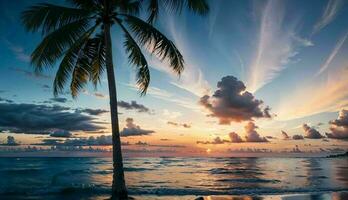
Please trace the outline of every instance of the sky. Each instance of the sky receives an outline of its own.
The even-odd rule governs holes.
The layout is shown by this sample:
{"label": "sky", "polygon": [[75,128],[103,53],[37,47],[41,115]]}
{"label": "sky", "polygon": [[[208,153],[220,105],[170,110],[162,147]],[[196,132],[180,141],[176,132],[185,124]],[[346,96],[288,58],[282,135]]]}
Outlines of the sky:
{"label": "sky", "polygon": [[[271,0],[218,0],[209,2],[211,12],[205,17],[199,16],[184,10],[180,15],[162,12],[155,26],[173,41],[184,56],[185,70],[180,77],[176,76],[169,67],[154,56],[147,55],[151,74],[151,82],[146,96],[140,95],[135,84],[135,69],[128,61],[123,46],[123,37],[118,28],[112,29],[113,55],[118,96],[119,118],[123,148],[127,152],[142,152],[148,155],[232,155],[236,153],[244,154],[257,152],[288,153],[333,152],[347,150],[348,146],[348,19],[348,3],[342,0],[283,0],[279,1]],[[33,73],[33,68],[30,63],[30,55],[42,38],[41,33],[27,33],[20,22],[20,13],[27,7],[39,2],[62,4],[62,1],[36,1],[0,1],[0,140],[3,149],[12,146],[37,146],[45,148],[52,146],[100,146],[110,149],[110,119],[107,80],[104,74],[100,86],[96,89],[91,85],[87,86],[76,99],[72,99],[67,86],[66,93],[53,97],[52,85],[58,64],[38,75]]]}

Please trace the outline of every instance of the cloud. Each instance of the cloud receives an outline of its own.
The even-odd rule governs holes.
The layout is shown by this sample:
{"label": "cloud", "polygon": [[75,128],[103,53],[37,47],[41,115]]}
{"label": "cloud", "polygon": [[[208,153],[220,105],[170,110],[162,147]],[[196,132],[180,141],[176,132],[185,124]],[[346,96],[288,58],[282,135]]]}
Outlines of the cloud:
{"label": "cloud", "polygon": [[256,130],[258,127],[252,122],[248,122],[246,126],[244,128],[246,133],[245,140],[246,138],[246,142],[268,142],[268,141],[265,137],[261,137]]}
{"label": "cloud", "polygon": [[[192,100],[192,98],[186,98],[181,96],[175,95],[174,94],[167,91],[166,90],[155,87],[149,87],[147,91],[147,94],[159,99],[171,102],[183,107],[186,108],[190,109],[194,111],[200,111],[200,107],[197,104],[197,102]],[[125,84],[129,87],[134,90],[138,90],[137,87],[131,84]]]}
{"label": "cloud", "polygon": [[2,98],[0,96],[0,102],[13,103],[13,100]]}
{"label": "cloud", "polygon": [[248,142],[252,143],[265,142],[269,142],[266,137],[261,137],[256,130],[258,127],[252,122],[248,122],[246,126],[244,127],[245,131],[245,140],[242,139],[238,134],[234,132],[230,132],[229,135],[230,140],[221,139],[220,137],[217,137],[212,140],[214,141],[198,141],[195,143],[200,144],[216,144],[235,143],[244,143]]}
{"label": "cloud", "polygon": [[61,103],[65,103],[69,100],[67,98],[61,97],[57,97],[53,98],[50,98],[51,101]]}
{"label": "cloud", "polygon": [[322,15],[318,21],[314,26],[313,31],[313,33],[315,33],[319,31],[325,27],[334,20],[342,7],[342,6],[344,2],[343,0],[329,0],[327,5],[326,6]]}
{"label": "cloud", "polygon": [[0,120],[0,127],[1,129],[16,133],[39,134],[50,134],[52,130],[82,131],[96,131],[104,128],[98,125],[94,118],[92,116],[84,115],[78,112],[74,112],[69,108],[57,105],[51,106],[46,105],[28,104],[0,103],[0,111],[1,115]]}
{"label": "cloud", "polygon": [[244,90],[246,90],[244,83],[240,81],[236,78],[232,76],[224,76],[217,84],[218,90],[216,90],[212,96],[206,95],[200,98],[200,104],[206,108],[212,113],[208,116],[217,117],[219,120],[220,124],[229,124],[232,122],[238,122],[250,120],[254,118],[271,118],[270,109],[269,107],[263,108],[263,101],[255,99],[254,95]]}
{"label": "cloud", "polygon": [[135,101],[131,101],[130,103],[123,101],[119,101],[118,104],[118,106],[127,110],[137,110],[135,111],[142,113],[140,112],[150,113],[150,109],[145,106],[141,104],[139,104]]}
{"label": "cloud", "polygon": [[297,145],[289,152],[296,153],[301,153],[304,152],[300,150],[298,145]]}
{"label": "cloud", "polygon": [[191,128],[191,125],[189,124],[184,123],[180,123],[169,121],[168,120],[167,124],[178,127]]}
{"label": "cloud", "polygon": [[291,138],[285,131],[281,131],[281,133],[284,141],[285,140],[289,140],[293,139],[294,140],[302,140],[305,138],[301,135],[293,135]]}
{"label": "cloud", "polygon": [[57,137],[68,138],[72,136],[72,133],[66,130],[57,130],[53,132],[49,135],[52,137]]}
{"label": "cloud", "polygon": [[242,138],[236,133],[234,132],[230,132],[229,135],[229,137],[232,143],[239,143],[243,142]]}
{"label": "cloud", "polygon": [[167,74],[172,78],[171,84],[179,88],[187,91],[194,95],[199,97],[204,95],[208,93],[210,89],[210,86],[207,80],[206,80],[202,71],[198,64],[196,63],[197,59],[191,59],[195,56],[190,52],[193,52],[191,39],[189,39],[191,34],[188,33],[184,26],[178,24],[173,15],[165,15],[166,23],[164,27],[168,30],[172,38],[173,42],[180,51],[184,58],[185,62],[185,68],[184,72],[180,76],[178,80],[170,66],[168,61],[159,62],[158,58],[149,60],[149,65],[154,68]]}
{"label": "cloud", "polygon": [[9,41],[7,40],[5,40],[5,42],[8,46],[9,48],[16,57],[18,60],[29,63],[30,61],[30,55],[29,55],[25,52],[23,47],[15,45]]}
{"label": "cloud", "polygon": [[305,138],[301,135],[293,135],[292,138],[294,140],[302,140]]}
{"label": "cloud", "polygon": [[346,64],[343,63],[339,69],[329,72],[326,81],[314,79],[312,83],[304,85],[300,87],[292,92],[290,91],[282,96],[284,97],[279,100],[280,104],[277,110],[277,120],[289,120],[304,117],[321,113],[326,112],[336,112],[344,108],[348,108],[348,92],[347,88],[348,82],[347,75],[348,77],[348,70],[341,68],[346,68]]}
{"label": "cloud", "polygon": [[109,97],[108,96],[104,94],[99,92],[95,92],[94,95],[96,97],[101,99],[105,99]]}
{"label": "cloud", "polygon": [[333,50],[329,56],[319,70],[315,75],[316,76],[318,76],[328,68],[333,60],[339,52],[342,46],[346,40],[348,35],[348,31],[337,43]]}
{"label": "cloud", "polygon": [[45,84],[43,84],[42,87],[44,89],[51,89],[51,87],[49,85]]}
{"label": "cloud", "polygon": [[284,140],[289,140],[290,138],[286,132],[282,130],[281,133]]}
{"label": "cloud", "polygon": [[212,140],[214,141],[198,141],[195,143],[200,144],[212,144],[216,145],[217,144],[221,144],[230,143],[230,141],[223,139],[219,138],[221,137],[217,137]]}
{"label": "cloud", "polygon": [[[249,91],[254,92],[270,82],[279,75],[280,72],[285,69],[287,64],[291,63],[292,58],[296,56],[298,47],[307,46],[310,44],[304,40],[298,40],[299,36],[296,35],[296,27],[297,21],[291,21],[285,17],[285,6],[282,4],[286,1],[270,0],[265,3],[260,16],[256,13],[257,19],[261,19],[259,28],[257,46],[249,68],[249,71],[247,79],[247,87]],[[292,16],[291,19],[296,19],[296,16]]]}
{"label": "cloud", "polygon": [[108,97],[109,96],[104,94],[100,92],[97,92],[91,93],[86,89],[82,89],[82,92],[84,95],[93,96],[99,99],[107,99]]}
{"label": "cloud", "polygon": [[337,139],[348,140],[348,110],[344,110],[344,109],[339,112],[339,114],[338,119],[336,119],[332,121],[329,122],[330,126],[330,131],[332,132],[326,133],[326,135],[328,138]]}
{"label": "cloud", "polygon": [[141,127],[135,124],[133,118],[127,118],[126,121],[126,126],[120,133],[121,137],[138,136],[147,135],[151,135],[149,134],[156,132],[152,130],[147,130],[141,129]]}
{"label": "cloud", "polygon": [[11,136],[7,136],[7,139],[5,143],[1,144],[0,145],[11,146],[18,146],[19,144],[20,143],[16,141],[15,137]]}
{"label": "cloud", "polygon": [[314,128],[309,127],[307,124],[303,124],[303,126],[302,126],[305,133],[305,138],[312,139],[320,139],[324,137]]}
{"label": "cloud", "polygon": [[84,108],[86,109],[81,109],[75,110],[78,112],[87,113],[87,114],[96,116],[99,115],[109,112],[109,111],[102,109],[96,109]]}
{"label": "cloud", "polygon": [[51,76],[40,73],[35,73],[31,71],[20,68],[9,68],[9,69],[19,73],[25,74],[24,75],[32,78],[41,79],[51,79]]}
{"label": "cloud", "polygon": [[41,144],[35,144],[38,145],[44,145],[63,146],[97,146],[112,145],[112,136],[110,135],[103,135],[99,136],[96,137],[92,136],[91,136],[87,138],[65,139],[67,140],[55,139],[43,139]]}
{"label": "cloud", "polygon": [[142,146],[147,146],[148,144],[148,143],[140,141],[139,140],[136,144],[135,142],[135,145]]}

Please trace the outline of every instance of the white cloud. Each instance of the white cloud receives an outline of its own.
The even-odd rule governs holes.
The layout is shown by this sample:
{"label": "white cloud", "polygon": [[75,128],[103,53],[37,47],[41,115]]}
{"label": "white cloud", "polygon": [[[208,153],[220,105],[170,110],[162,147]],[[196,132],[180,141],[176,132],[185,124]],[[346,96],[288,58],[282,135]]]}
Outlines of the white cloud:
{"label": "white cloud", "polygon": [[255,53],[250,66],[249,67],[249,77],[247,77],[247,87],[249,91],[254,92],[261,88],[278,76],[281,71],[286,68],[286,66],[298,52],[297,49],[302,46],[309,46],[314,45],[309,41],[298,36],[295,32],[297,21],[293,21],[285,20],[285,8],[282,1],[270,0],[266,2],[261,13],[261,18],[258,36],[258,42]]}
{"label": "white cloud", "polygon": [[316,114],[324,112],[335,112],[348,107],[348,92],[347,88],[348,82],[347,75],[348,77],[348,70],[344,68],[348,64],[343,64],[338,70],[334,71],[328,73],[328,81],[318,81],[318,79],[313,79],[314,83],[307,83],[293,92],[288,92],[284,94],[281,100],[280,99],[281,104],[278,109],[275,109],[274,112],[277,113],[277,120],[287,120],[299,118]]}
{"label": "white cloud", "polygon": [[179,78],[175,75],[169,65],[167,61],[160,62],[157,58],[153,58],[149,60],[149,65],[154,68],[158,70],[166,73],[172,77],[172,81],[170,83],[175,86],[179,88],[187,91],[196,96],[200,97],[210,92],[210,86],[207,80],[206,80],[202,71],[197,65],[194,60],[190,54],[191,51],[190,46],[190,42],[186,40],[186,39],[182,33],[186,31],[180,26],[174,22],[174,16],[166,16],[166,28],[169,32],[173,41],[176,46],[184,57],[185,64],[185,68],[183,72]]}
{"label": "white cloud", "polygon": [[342,7],[344,3],[344,1],[342,0],[329,0],[327,5],[326,6],[322,15],[318,22],[314,25],[313,32],[314,33],[315,33],[319,31],[325,27],[335,19],[338,13]]}
{"label": "white cloud", "polygon": [[342,46],[346,40],[348,35],[348,31],[340,40],[339,39],[335,47],[329,56],[326,60],[324,64],[322,65],[320,69],[316,74],[315,76],[317,76],[321,74],[323,72],[328,68],[332,61],[336,56],[337,54],[340,50]]}

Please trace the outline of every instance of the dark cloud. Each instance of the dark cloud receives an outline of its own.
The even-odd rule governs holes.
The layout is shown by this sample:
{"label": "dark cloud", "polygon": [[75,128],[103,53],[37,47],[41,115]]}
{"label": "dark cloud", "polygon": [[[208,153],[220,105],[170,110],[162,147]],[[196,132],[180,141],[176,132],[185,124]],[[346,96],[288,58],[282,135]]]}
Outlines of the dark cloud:
{"label": "dark cloud", "polygon": [[218,82],[217,86],[218,88],[212,96],[206,95],[200,98],[200,104],[206,108],[212,113],[208,116],[217,117],[220,124],[229,124],[232,122],[238,122],[251,120],[254,118],[271,118],[270,109],[271,108],[267,107],[263,108],[263,101],[255,99],[255,97],[249,92],[245,91],[246,89],[244,83],[240,81],[236,78],[232,76],[227,76],[222,78],[222,80]]}
{"label": "dark cloud", "polygon": [[15,101],[12,100],[0,97],[0,102],[12,103]]}
{"label": "dark cloud", "polygon": [[294,153],[302,153],[303,151],[299,149],[299,146],[297,145],[289,152]]}
{"label": "dark cloud", "polygon": [[112,145],[112,137],[111,135],[105,136],[107,135],[103,135],[99,136],[96,137],[92,136],[91,136],[87,138],[65,139],[67,140],[51,139],[44,139],[40,145],[46,145],[65,146],[95,146]]}
{"label": "dark cloud", "polygon": [[339,114],[338,119],[334,120],[329,122],[330,126],[330,131],[332,132],[326,133],[326,134],[328,138],[337,139],[348,140],[348,110],[341,110]]}
{"label": "dark cloud", "polygon": [[285,131],[281,131],[282,136],[284,140],[292,140],[290,139],[297,140],[302,140],[305,138],[301,135],[293,135],[291,138]]}
{"label": "dark cloud", "polygon": [[245,135],[246,142],[268,142],[268,141],[265,137],[261,137],[256,130],[258,127],[252,122],[248,122],[248,124],[243,128],[245,128],[246,136]]}
{"label": "dark cloud", "polygon": [[189,124],[184,123],[180,123],[169,121],[168,120],[167,124],[172,125],[178,127],[191,128],[191,125]]}
{"label": "dark cloud", "polygon": [[43,87],[41,88],[46,89],[50,89],[51,87],[49,85],[45,84],[41,86]]}
{"label": "dark cloud", "polygon": [[284,140],[288,140],[291,138],[289,136],[285,131],[281,130],[281,133]]}
{"label": "dark cloud", "polygon": [[30,104],[22,104],[4,103],[0,103],[0,111],[1,115],[0,120],[0,129],[10,131],[16,133],[41,134],[50,134],[54,130],[81,131],[96,131],[104,128],[100,126],[95,122],[93,117],[76,112],[72,112],[70,108],[57,105],[50,106],[46,105]]}
{"label": "dark cloud", "polygon": [[107,96],[99,92],[95,92],[94,95],[95,97],[104,99],[108,97]]}
{"label": "dark cloud", "polygon": [[228,149],[227,151],[231,153],[271,153],[272,151],[271,149],[263,148],[242,148],[238,149]]}
{"label": "dark cloud", "polygon": [[109,111],[102,109],[93,109],[87,108],[85,109],[79,109],[75,111],[79,112],[86,113],[90,115],[99,115],[109,112]]}
{"label": "dark cloud", "polygon": [[67,98],[61,97],[53,97],[55,98],[50,98],[51,101],[61,103],[65,103],[69,100]]}
{"label": "dark cloud", "polygon": [[49,135],[52,137],[60,137],[67,138],[72,137],[72,133],[66,130],[57,130],[53,132]]}
{"label": "dark cloud", "polygon": [[242,138],[236,133],[234,132],[230,132],[229,135],[230,139],[232,143],[239,143],[243,142]]}
{"label": "dark cloud", "polygon": [[146,146],[149,144],[147,142],[137,141],[139,142],[135,143],[135,145],[142,146]]}
{"label": "dark cloud", "polygon": [[305,138],[301,135],[293,135],[292,138],[294,140],[302,140]]}
{"label": "dark cloud", "polygon": [[195,143],[200,144],[216,144],[235,143],[250,142],[250,143],[269,142],[266,137],[261,137],[256,130],[258,127],[252,122],[248,122],[248,124],[244,127],[245,131],[245,140],[242,139],[238,134],[234,132],[230,132],[229,135],[230,140],[221,139],[220,137],[216,137],[213,141],[198,141]]}
{"label": "dark cloud", "polygon": [[143,112],[150,113],[150,109],[145,106],[141,104],[139,104],[135,101],[131,101],[130,103],[123,101],[119,101],[118,104],[118,106],[124,109],[129,110],[136,110],[138,112]]}
{"label": "dark cloud", "polygon": [[304,125],[302,126],[305,133],[305,138],[312,139],[320,139],[324,137],[314,128],[310,127],[306,124],[302,124]]}
{"label": "dark cloud", "polygon": [[221,144],[230,143],[230,141],[223,139],[219,138],[221,137],[217,137],[212,140],[214,141],[198,141],[195,143],[200,144]]}
{"label": "dark cloud", "polygon": [[136,136],[147,135],[151,135],[149,134],[156,132],[152,130],[147,130],[141,129],[141,127],[135,124],[134,125],[134,120],[131,118],[127,118],[126,121],[126,126],[120,133],[121,137]]}
{"label": "dark cloud", "polygon": [[16,141],[15,137],[11,136],[7,136],[7,139],[5,143],[1,144],[0,145],[11,146],[18,146],[19,144],[20,143]]}

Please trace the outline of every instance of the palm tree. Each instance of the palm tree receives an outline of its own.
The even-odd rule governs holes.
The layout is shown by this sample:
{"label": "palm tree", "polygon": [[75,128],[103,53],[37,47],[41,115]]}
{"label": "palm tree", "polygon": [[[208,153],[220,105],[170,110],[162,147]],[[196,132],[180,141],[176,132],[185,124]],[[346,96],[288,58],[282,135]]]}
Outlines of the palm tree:
{"label": "palm tree", "polygon": [[[71,78],[70,89],[73,99],[85,87],[88,82],[92,82],[95,87],[99,84],[103,73],[106,69],[109,92],[112,130],[113,152],[113,172],[112,193],[114,199],[124,199],[128,198],[124,176],[117,110],[117,97],[112,54],[112,42],[110,28],[117,25],[124,32],[124,44],[130,63],[137,67],[137,82],[141,95],[145,95],[150,81],[149,67],[146,58],[141,50],[145,48],[162,60],[168,61],[173,71],[180,76],[184,68],[184,59],[174,43],[153,26],[161,8],[179,13],[184,6],[196,13],[203,15],[207,13],[209,8],[205,0],[87,0],[68,0],[70,7],[43,3],[32,6],[23,12],[21,18],[24,25],[28,31],[33,32],[41,31],[44,38],[31,55],[31,62],[36,73],[40,73],[46,68],[53,67],[56,62],[60,61],[53,85],[54,95],[62,93],[66,82]],[[142,7],[145,7],[144,12],[149,16],[146,22],[138,17]]]}

